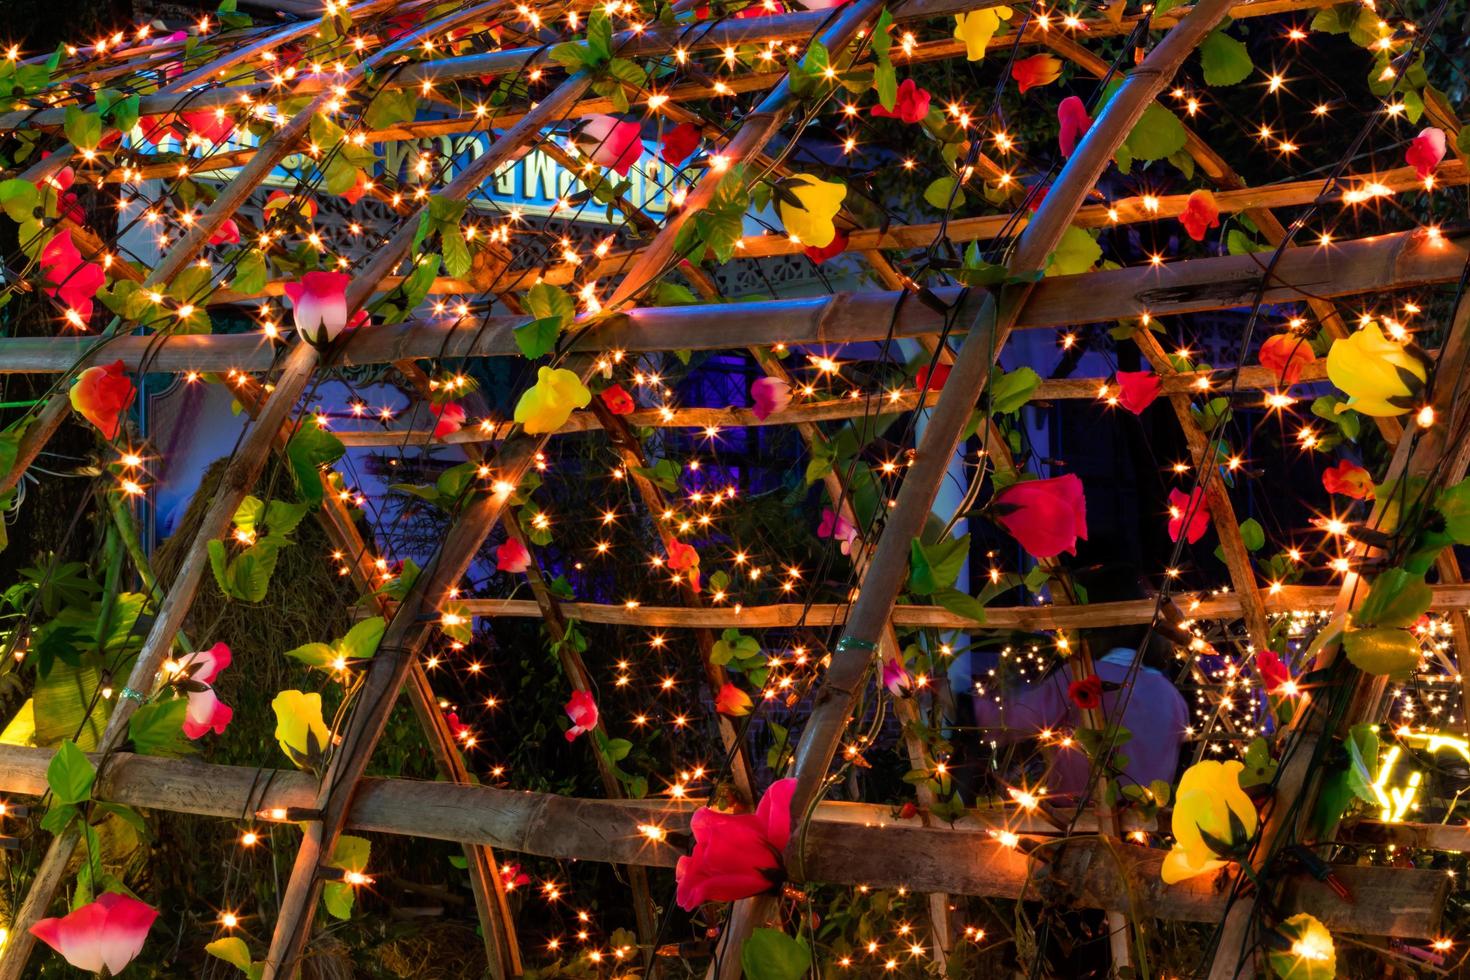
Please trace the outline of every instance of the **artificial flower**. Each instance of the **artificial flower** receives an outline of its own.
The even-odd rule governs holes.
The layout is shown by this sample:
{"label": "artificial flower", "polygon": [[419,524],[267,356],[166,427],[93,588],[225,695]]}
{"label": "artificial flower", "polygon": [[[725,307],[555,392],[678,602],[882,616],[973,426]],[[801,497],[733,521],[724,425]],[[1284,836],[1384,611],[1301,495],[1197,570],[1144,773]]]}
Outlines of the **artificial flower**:
{"label": "artificial flower", "polygon": [[856,527],[844,517],[831,509],[824,507],[817,531],[818,538],[828,538],[837,540],[841,542],[841,552],[845,555],[850,554],[853,543],[858,539],[858,533]]}
{"label": "artificial flower", "polygon": [[171,115],[143,116],[139,121],[138,127],[143,140],[151,144],[156,145],[170,138],[177,139],[178,135],[173,128],[177,118]]}
{"label": "artificial flower", "polygon": [[911,686],[912,678],[901,659],[896,657],[883,660],[880,667],[880,683],[895,697],[900,696],[901,692]]}
{"label": "artificial flower", "polygon": [[530,553],[521,541],[515,538],[509,538],[495,549],[495,558],[497,571],[515,574],[524,573],[529,566],[531,559]]}
{"label": "artificial flower", "polygon": [[784,853],[791,834],[791,803],[797,780],[788,778],[775,782],[762,797],[754,813],[726,813],[706,808],[697,809],[689,825],[695,841],[691,855],[680,857],[676,865],[677,901],[681,908],[691,912],[707,901],[729,902],[768,892],[784,878]]}
{"label": "artificial flower", "polygon": [[188,701],[182,729],[186,737],[192,740],[197,739],[211,731],[222,735],[233,717],[233,710],[218,698],[212,686],[219,673],[230,665],[232,658],[231,649],[225,643],[217,643],[210,650],[191,653],[179,661],[176,676],[189,683],[183,684]]}
{"label": "artificial flower", "polygon": [[764,421],[772,414],[784,410],[792,400],[792,387],[786,380],[770,377],[761,377],[753,382],[750,390],[753,403],[752,414],[759,420]]}
{"label": "artificial flower", "polygon": [[[81,207],[77,193],[71,190],[75,180],[75,170],[70,166],[62,168],[55,173],[34,181],[36,187],[42,194],[53,193],[55,196],[59,218],[78,224],[85,223],[85,213]],[[43,158],[50,155],[43,153]]]}
{"label": "artificial flower", "polygon": [[847,191],[845,184],[838,182],[828,182],[806,174],[796,174],[782,182],[783,190],[799,202],[799,206],[788,202],[784,194],[778,205],[781,221],[787,233],[806,246],[822,248],[829,245],[836,236],[837,230],[833,220],[840,210]]}
{"label": "artificial flower", "polygon": [[1062,65],[1061,60],[1051,55],[1042,53],[1015,61],[1011,68],[1011,76],[1018,84],[1020,93],[1024,93],[1032,88],[1049,84],[1060,76]]}
{"label": "artificial flower", "polygon": [[1428,179],[1445,157],[1447,148],[1446,134],[1440,129],[1429,127],[1424,129],[1410,142],[1405,154],[1406,163],[1414,168],[1420,179]]}
{"label": "artificial flower", "polygon": [[989,43],[999,29],[1001,20],[1009,20],[1013,15],[1012,8],[1002,6],[981,9],[954,15],[956,24],[952,37],[965,42],[967,60],[974,61],[984,60]]}
{"label": "artificial flower", "polygon": [[919,392],[938,391],[942,390],[952,370],[950,365],[940,363],[932,366],[925,364],[918,369],[915,376],[915,385]]}
{"label": "artificial flower", "polygon": [[1407,412],[1412,406],[1412,400],[1422,391],[1427,373],[1422,361],[1399,344],[1385,337],[1375,322],[1370,321],[1365,327],[1349,336],[1334,341],[1327,357],[1327,374],[1332,383],[1349,396],[1345,405],[1338,405],[1338,412],[1352,409],[1373,417],[1393,417]]}
{"label": "artificial flower", "polygon": [[1213,194],[1208,189],[1197,189],[1191,193],[1187,199],[1185,208],[1180,217],[1181,223],[1191,239],[1198,242],[1203,241],[1208,230],[1219,227],[1219,208]]}
{"label": "artificial flower", "polygon": [[122,418],[132,403],[136,390],[126,373],[123,361],[119,360],[111,364],[87,368],[80,374],[70,390],[69,395],[72,407],[98,429],[107,441],[116,438]]}
{"label": "artificial flower", "polygon": [[631,394],[619,384],[613,384],[602,391],[599,396],[602,400],[611,414],[620,416],[632,413],[636,408],[635,402]]}
{"label": "artificial flower", "polygon": [[1201,538],[1209,527],[1209,510],[1203,487],[1195,487],[1188,496],[1177,489],[1171,489],[1168,498],[1170,519],[1168,526],[1168,532],[1171,540],[1178,541],[1182,531],[1189,544],[1193,544]]}
{"label": "artificial flower", "polygon": [[995,494],[990,508],[995,520],[1023,546],[1035,558],[1051,558],[1063,552],[1075,554],[1076,540],[1087,540],[1086,506],[1082,481],[1073,473],[1056,478],[1018,482]]}
{"label": "artificial flower", "polygon": [[642,153],[641,128],[638,123],[620,120],[613,116],[601,114],[590,117],[577,135],[576,141],[588,158],[598,165],[611,168],[621,176],[627,175]]}
{"label": "artificial flower", "polygon": [[886,109],[881,103],[872,106],[871,115],[875,117],[896,118],[906,123],[913,124],[922,122],[928,116],[932,95],[926,90],[920,87],[911,79],[906,79],[898,86],[894,109]]}
{"label": "artificial flower", "polygon": [[[1238,777],[1244,766],[1240,761],[1203,761],[1191,766],[1182,776],[1175,794],[1172,825],[1175,844],[1164,860],[1160,875],[1165,883],[1173,884],[1224,866],[1228,862],[1206,843],[1202,831],[1229,848],[1244,848],[1256,829],[1257,813],[1250,799],[1241,788]],[[1232,813],[1238,825],[1232,833]]]}
{"label": "artificial flower", "polygon": [[357,169],[354,184],[341,195],[348,204],[356,205],[372,186],[372,180],[365,170]]}
{"label": "artificial flower", "polygon": [[1059,151],[1064,158],[1069,157],[1073,153],[1078,142],[1091,126],[1092,121],[1081,98],[1074,96],[1068,96],[1059,103],[1058,112],[1059,129],[1058,138]]}
{"label": "artificial flower", "polygon": [[1315,355],[1305,339],[1291,333],[1275,334],[1262,343],[1258,358],[1261,365],[1269,369],[1283,383],[1289,385],[1297,383],[1305,369],[1316,361]]}
{"label": "artificial flower", "polygon": [[502,883],[507,891],[511,891],[518,887],[529,885],[531,881],[529,875],[522,871],[520,863],[508,863],[501,866]]}
{"label": "artificial flower", "polygon": [[233,218],[226,218],[208,240],[208,244],[214,246],[228,244],[238,244],[240,240],[240,234],[238,226]]}
{"label": "artificial flower", "polygon": [[523,425],[528,434],[542,434],[554,432],[566,423],[575,409],[584,408],[590,403],[591,393],[573,371],[542,366],[538,370],[537,382],[520,397],[514,412],[514,421]]}
{"label": "artificial flower", "polygon": [[698,551],[691,545],[677,541],[671,541],[668,546],[667,563],[671,570],[687,574],[689,583],[694,592],[700,592],[700,557]]}
{"label": "artificial flower", "polygon": [[1323,485],[1328,493],[1348,496],[1358,500],[1372,499],[1374,495],[1374,486],[1371,475],[1367,469],[1343,458],[1335,466],[1323,471],[1322,479]]}
{"label": "artificial flower", "polygon": [[1336,975],[1335,945],[1330,931],[1310,913],[1303,912],[1291,916],[1274,927],[1274,931],[1286,940],[1287,947],[1283,949],[1269,947],[1267,961],[1278,980],[1332,980]]}
{"label": "artificial flower", "polygon": [[343,272],[313,271],[302,275],[299,281],[285,283],[284,290],[291,302],[296,330],[305,341],[317,345],[329,343],[347,326],[348,314],[345,292],[352,278]]}
{"label": "artificial flower", "polygon": [[684,163],[701,144],[702,134],[699,127],[690,122],[683,122],[665,131],[662,135],[660,143],[660,157],[671,166],[678,167]]}
{"label": "artificial flower", "polygon": [[826,247],[805,246],[803,252],[814,264],[821,265],[831,258],[846,251],[850,240],[848,235],[839,228],[830,243]]}
{"label": "artificial flower", "polygon": [[568,742],[575,740],[578,736],[594,729],[598,725],[599,712],[593,696],[585,691],[578,690],[572,694],[564,709],[573,725],[565,732],[565,737]]}
{"label": "artificial flower", "polygon": [[1267,693],[1276,694],[1292,680],[1288,669],[1277,653],[1269,648],[1256,652],[1255,661],[1257,672]]}
{"label": "artificial flower", "polygon": [[283,214],[290,213],[301,214],[308,224],[314,222],[318,213],[318,205],[315,199],[308,196],[298,199],[293,195],[283,190],[277,190],[270,193],[263,208],[264,215],[269,218],[276,212]]}
{"label": "artificial flower", "polygon": [[461,721],[455,711],[444,711],[444,717],[446,724],[453,738],[461,739],[466,737],[471,729]]}
{"label": "artificial flower", "polygon": [[1124,408],[1135,415],[1140,415],[1161,394],[1161,379],[1151,371],[1128,372],[1119,370],[1115,375],[1119,385],[1118,403]]}
{"label": "artificial flower", "polygon": [[30,932],[62,955],[72,967],[92,973],[100,973],[105,969],[111,975],[120,974],[139,953],[158,914],[154,908],[130,896],[108,892],[100,895],[93,901],[76,909],[64,917],[42,919],[30,927]]}
{"label": "artificial flower", "polygon": [[1103,690],[1101,678],[1094,674],[1085,678],[1071,682],[1068,688],[1068,696],[1075,706],[1084,711],[1097,709],[1101,706]]}
{"label": "artificial flower", "polygon": [[323,719],[321,694],[315,692],[307,693],[292,689],[280,692],[271,703],[277,720],[275,736],[283,751],[295,762],[309,761],[323,753],[330,743],[331,735]]}
{"label": "artificial flower", "polygon": [[46,294],[59,301],[68,311],[68,320],[77,326],[85,326],[93,310],[93,300],[96,294],[106,283],[105,271],[100,264],[85,261],[74,243],[70,229],[64,228],[51,238],[42,251],[39,262],[43,275],[43,288]]}
{"label": "artificial flower", "polygon": [[726,681],[722,686],[716,696],[715,703],[717,711],[721,714],[733,717],[742,717],[750,713],[753,703],[750,696],[730,681]]}
{"label": "artificial flower", "polygon": [[222,143],[230,139],[235,130],[235,121],[222,109],[218,108],[179,113],[179,117],[186,125],[191,133],[209,145]]}
{"label": "artificial flower", "polygon": [[433,438],[440,439],[459,431],[462,427],[467,417],[466,409],[458,402],[447,402],[442,404],[432,405],[430,411],[437,421],[433,430]]}

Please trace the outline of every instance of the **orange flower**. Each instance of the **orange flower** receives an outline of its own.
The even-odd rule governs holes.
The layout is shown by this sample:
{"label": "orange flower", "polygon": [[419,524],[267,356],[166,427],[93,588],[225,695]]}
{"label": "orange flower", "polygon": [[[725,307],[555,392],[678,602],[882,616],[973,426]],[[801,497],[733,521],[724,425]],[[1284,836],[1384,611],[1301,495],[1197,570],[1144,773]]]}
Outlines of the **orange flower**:
{"label": "orange flower", "polygon": [[731,682],[726,681],[718,693],[716,699],[716,707],[719,713],[733,717],[741,717],[750,713],[752,706],[752,700],[747,694]]}
{"label": "orange flower", "polygon": [[113,440],[117,435],[122,416],[132,403],[136,390],[126,374],[123,361],[119,360],[107,366],[94,366],[82,372],[70,390],[70,400],[73,408],[97,428],[107,440]]}
{"label": "orange flower", "polygon": [[1316,357],[1306,339],[1286,333],[1273,336],[1263,343],[1259,353],[1259,361],[1262,366],[1268,368],[1287,385],[1298,383],[1305,368],[1315,362]]}
{"label": "orange flower", "polygon": [[1013,63],[1011,71],[1012,78],[1017,81],[1021,94],[1032,88],[1049,84],[1060,76],[1062,65],[1061,60],[1049,54],[1037,54]]}
{"label": "orange flower", "polygon": [[1374,485],[1370,473],[1363,467],[1345,459],[1339,461],[1337,465],[1324,471],[1322,477],[1323,486],[1329,493],[1343,495],[1358,499],[1372,499],[1374,495]]}
{"label": "orange flower", "polygon": [[1201,189],[1190,194],[1180,220],[1192,240],[1203,241],[1207,230],[1219,226],[1219,209],[1212,192]]}

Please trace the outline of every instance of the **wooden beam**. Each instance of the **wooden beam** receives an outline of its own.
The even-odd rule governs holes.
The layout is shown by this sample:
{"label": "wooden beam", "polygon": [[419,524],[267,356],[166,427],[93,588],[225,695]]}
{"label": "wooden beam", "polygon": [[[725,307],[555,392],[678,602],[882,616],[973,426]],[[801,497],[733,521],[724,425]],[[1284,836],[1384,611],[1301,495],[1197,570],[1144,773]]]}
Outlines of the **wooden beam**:
{"label": "wooden beam", "polygon": [[[1001,825],[992,812],[981,811],[949,828],[892,819],[890,806],[823,802],[810,822],[807,863],[813,881],[1013,899],[1060,895],[1080,906],[1125,909],[1124,880],[1113,870],[1121,865],[1146,914],[1179,921],[1216,922],[1226,906],[1210,875],[1166,887],[1157,873],[1166,851],[1121,844],[1116,858],[1086,841],[1070,844],[1058,859],[1054,843],[1038,833],[1024,838],[1033,856],[997,843],[991,831],[1023,825],[1014,813]],[[346,821],[353,830],[477,844],[533,856],[671,868],[689,846],[689,819],[699,805],[693,802],[597,800],[441,782],[370,778],[361,780]],[[119,753],[110,758],[93,793],[97,799],[145,808],[232,820],[272,808],[310,808],[315,803],[315,782],[308,773],[211,764]],[[1284,908],[1314,912],[1329,928],[1346,932],[1419,938],[1439,935],[1444,897],[1452,881],[1443,871],[1345,865],[1333,869],[1358,898],[1347,904],[1316,881],[1294,881]],[[0,793],[38,797],[47,791],[45,770],[54,753],[47,749],[0,745]],[[659,828],[652,838],[643,828]]]}
{"label": "wooden beam", "polygon": [[[638,308],[571,341],[571,350],[595,352],[610,349],[640,352],[674,349],[728,349],[753,346],[837,344],[886,339],[891,317],[896,337],[919,337],[942,332],[945,318],[922,304],[898,292],[857,292],[805,298],[698,306]],[[1216,257],[1046,279],[1036,285],[1014,328],[1037,329],[1076,325],[1078,308],[1099,322],[1148,314],[1157,317],[1251,306],[1265,268],[1261,254]],[[1264,303],[1303,302],[1313,296],[1342,297],[1457,281],[1470,256],[1470,236],[1438,238],[1416,231],[1286,250],[1264,291]],[[264,334],[117,338],[92,351],[95,341],[84,338],[0,339],[0,362],[4,373],[55,373],[121,358],[131,370],[144,365],[164,373],[262,371],[276,358],[276,347]],[[527,321],[523,316],[486,316],[411,322],[359,330],[341,348],[341,364],[356,365],[426,357],[519,356],[512,330]],[[960,314],[962,328],[982,302],[984,291],[972,290]],[[961,297],[961,290],[941,289],[935,294],[951,304]]]}

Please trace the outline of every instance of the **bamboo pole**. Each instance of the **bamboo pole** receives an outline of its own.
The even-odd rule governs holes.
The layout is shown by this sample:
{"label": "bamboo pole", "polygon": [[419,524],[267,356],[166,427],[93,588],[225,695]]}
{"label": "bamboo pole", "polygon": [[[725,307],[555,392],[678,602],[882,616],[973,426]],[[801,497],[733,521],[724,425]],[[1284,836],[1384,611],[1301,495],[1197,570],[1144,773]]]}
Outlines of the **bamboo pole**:
{"label": "bamboo pole", "polygon": [[[874,552],[872,569],[858,597],[799,742],[796,766],[797,788],[792,801],[793,823],[800,828],[823,791],[828,769],[847,727],[848,715],[872,665],[872,651],[892,609],[906,569],[909,542],[917,535],[997,354],[1031,290],[1023,283],[1003,295],[999,304],[988,296],[955,359],[953,368]],[[1130,73],[1074,153],[1020,241],[1007,268],[1020,273],[1041,269],[1079,206],[1141,114],[1171,78],[1182,61],[1221,20],[1230,6],[1223,0],[1204,0]],[[793,834],[787,857],[787,872],[800,882],[806,875],[805,831]]]}
{"label": "bamboo pole", "polygon": [[[1257,870],[1272,861],[1282,843],[1300,838],[1320,789],[1319,747],[1323,740],[1334,737],[1356,722],[1370,718],[1386,686],[1387,677],[1350,673],[1351,694],[1341,722],[1334,731],[1323,714],[1329,697],[1305,699],[1282,736],[1282,762],[1273,786],[1274,792],[1249,859]],[[1406,474],[1452,484],[1465,476],[1468,446],[1449,441],[1460,431],[1470,409],[1470,297],[1462,297],[1447,332],[1429,395],[1436,423],[1399,443],[1384,480],[1389,483]],[[1210,980],[1232,980],[1253,957],[1254,947],[1248,942],[1254,925],[1254,901],[1239,899],[1237,879],[1228,913],[1218,933],[1209,970]],[[1348,615],[1367,594],[1361,574],[1354,569],[1344,576],[1333,610],[1335,617]],[[1339,641],[1323,645],[1313,669],[1326,670],[1339,660],[1341,645]],[[1371,548],[1356,542],[1348,558],[1355,563],[1374,554]],[[1375,523],[1389,501],[1380,500],[1374,510]]]}
{"label": "bamboo pole", "polygon": [[[814,297],[695,306],[637,308],[626,311],[627,319],[600,325],[595,335],[572,340],[571,351],[593,351],[614,348],[633,353],[681,348],[703,350],[786,344],[791,346],[883,340],[900,293],[869,291]],[[1264,268],[1262,255],[1199,258],[1168,264],[1048,278],[1037,284],[1013,329],[1041,329],[1076,325],[1078,308],[1099,322],[1148,314],[1159,317],[1241,307],[1253,304]],[[1303,302],[1310,296],[1342,297],[1456,281],[1470,255],[1470,237],[1433,236],[1420,231],[1287,249],[1265,289],[1263,303]],[[276,350],[264,336],[244,334],[154,337],[155,356],[148,357],[148,338],[118,338],[103,351],[88,353],[90,342],[74,338],[0,338],[0,361],[6,373],[56,373],[120,358],[130,370],[146,364],[156,372],[267,370]],[[511,316],[415,321],[353,333],[337,355],[345,366],[425,357],[519,356],[512,332],[527,317]],[[921,302],[900,303],[892,337],[920,337],[944,331],[944,318]],[[948,304],[965,295],[955,289],[937,289],[934,294]],[[982,291],[971,291],[964,311],[978,309]]]}
{"label": "bamboo pole", "polygon": [[[809,827],[812,879],[838,884],[937,891],[1014,900],[1034,896],[1041,879],[1057,883],[1083,907],[1129,908],[1125,891],[1131,888],[1143,914],[1175,921],[1214,922],[1224,913],[1227,900],[1205,875],[1168,887],[1158,877],[1163,850],[1124,845],[1119,852],[1124,875],[1088,841],[1075,842],[1056,858],[1045,834],[1033,833],[1015,811],[978,810],[952,827],[893,820],[887,806],[826,802],[819,806]],[[555,859],[594,861],[670,869],[677,861],[698,801],[584,799],[454,783],[372,778],[362,780],[351,807],[347,826],[358,831],[471,843]],[[312,806],[316,784],[308,773],[220,765],[119,753],[113,755],[93,790],[98,800],[237,821],[242,813]],[[1339,865],[1333,870],[1358,898],[1356,904],[1343,903],[1327,886],[1308,879],[1295,882],[1284,898],[1283,909],[1310,911],[1335,931],[1411,938],[1438,935],[1450,880],[1441,870]],[[45,769],[54,754],[49,749],[0,745],[0,792],[36,797],[46,793]],[[997,844],[992,832],[1001,829],[1026,834],[1023,849]],[[656,840],[643,831],[645,826],[661,829]]]}

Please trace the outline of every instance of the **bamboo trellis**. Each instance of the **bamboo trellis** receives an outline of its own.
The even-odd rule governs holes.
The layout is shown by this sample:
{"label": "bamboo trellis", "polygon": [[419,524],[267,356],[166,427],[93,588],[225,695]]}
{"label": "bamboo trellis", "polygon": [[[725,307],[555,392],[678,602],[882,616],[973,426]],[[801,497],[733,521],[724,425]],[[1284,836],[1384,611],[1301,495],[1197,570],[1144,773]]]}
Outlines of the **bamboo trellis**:
{"label": "bamboo trellis", "polygon": [[[678,307],[644,305],[650,285],[678,272],[681,230],[714,200],[729,167],[785,174],[785,154],[772,148],[801,108],[789,73],[765,70],[713,83],[701,74],[664,87],[661,102],[695,101],[715,94],[766,93],[721,139],[719,158],[639,247],[600,251],[591,262],[535,260],[475,281],[438,275],[427,293],[494,298],[512,312],[434,316],[361,329],[327,351],[265,335],[130,335],[133,324],[116,319],[99,338],[0,339],[0,372],[67,378],[87,366],[121,360],[130,371],[264,375],[270,385],[246,398],[253,417],[151,626],[124,691],[151,693],[207,573],[209,543],[224,536],[240,503],[300,423],[302,395],[337,367],[396,362],[425,395],[420,360],[518,357],[519,293],[533,286],[616,280],[602,305],[616,317],[586,316],[559,354],[584,381],[603,368],[606,355],[922,339],[951,372],[942,391],[895,391],[880,399],[801,400],[760,420],[747,409],[673,408],[615,416],[600,405],[539,436],[494,421],[444,438],[417,427],[340,432],[346,446],[461,445],[499,489],[462,501],[432,561],[401,601],[376,600],[388,624],[320,778],[153,759],[118,752],[140,699],[119,698],[100,741],[97,799],[224,818],[275,807],[303,815],[303,838],[274,928],[264,976],[294,977],[310,939],[326,859],[348,827],[461,842],[465,847],[492,976],[515,977],[524,967],[493,849],[628,865],[647,964],[659,933],[645,869],[672,867],[694,803],[572,799],[475,787],[419,662],[443,607],[497,523],[525,545],[510,497],[552,437],[600,431],[632,471],[648,462],[634,430],[796,424],[811,444],[814,423],[924,409],[928,421],[880,531],[854,546],[858,583],[852,603],[718,607],[686,588],[680,607],[564,602],[532,574],[533,599],[457,599],[467,616],[543,618],[556,637],[568,621],[695,630],[707,682],[716,690],[726,675],[709,657],[715,629],[841,628],[796,750],[795,832],[784,863],[792,881],[905,886],[932,895],[932,939],[941,971],[950,942],[945,895],[1032,898],[1040,878],[1065,885],[1076,904],[1126,916],[1223,923],[1211,976],[1235,976],[1255,924],[1256,901],[1198,879],[1166,887],[1157,875],[1163,852],[1122,842],[1118,815],[1101,807],[1076,819],[1093,842],[1047,841],[1049,828],[978,809],[958,827],[894,825],[883,808],[821,802],[879,651],[895,647],[895,628],[1064,630],[1156,621],[1154,601],[990,608],[983,623],[938,607],[899,603],[910,542],[917,537],[1012,331],[1290,303],[1304,305],[1333,338],[1349,334],[1333,299],[1459,281],[1470,262],[1470,236],[1419,230],[1324,244],[1299,244],[1271,209],[1318,205],[1365,193],[1366,177],[1249,187],[1193,132],[1187,151],[1217,187],[1219,212],[1250,215],[1278,255],[1232,255],[1038,280],[1067,228],[1104,228],[1182,215],[1186,195],[1143,196],[1090,204],[1102,174],[1145,111],[1164,96],[1184,62],[1223,21],[1318,9],[1326,0],[1202,1],[1151,18],[1108,15],[1084,19],[1075,37],[1033,19],[989,48],[1045,47],[1099,79],[1113,71],[1077,38],[1145,38],[1161,30],[1062,167],[1036,211],[867,229],[846,213],[847,244],[888,288],[801,299],[720,303],[705,273],[686,272],[706,302]],[[415,53],[426,41],[510,23],[516,4],[490,0],[434,12],[348,69],[273,81],[219,78],[317,30],[313,21],[236,32],[214,57],[140,99],[142,114],[284,107],[260,147],[208,151],[185,166],[141,155],[129,168],[94,175],[99,186],[189,175],[224,185],[196,220],[152,265],[108,252],[111,275],[165,290],[285,160],[313,146],[312,122],[347,102],[409,89],[428,94],[490,74],[542,73],[554,64],[546,31],[520,33],[524,45],[437,58]],[[1146,330],[1137,343],[1161,379],[1207,494],[1233,589],[1184,598],[1193,620],[1243,620],[1249,643],[1266,648],[1273,614],[1351,610],[1362,600],[1355,572],[1338,588],[1259,583],[1205,432],[1190,415],[1190,396],[1209,390],[1279,392],[1287,387],[1266,368],[1179,372]],[[711,22],[671,19],[612,35],[618,57],[679,61],[772,41],[838,52],[867,38],[884,8],[880,0],[854,0],[843,7]],[[1335,869],[1359,896],[1356,907],[1335,902],[1325,885],[1296,877],[1269,901],[1314,913],[1331,928],[1373,936],[1424,937],[1438,934],[1450,883],[1438,872],[1346,866]],[[495,110],[489,147],[436,192],[436,201],[467,202],[496,171],[565,120],[612,110],[586,69]],[[1470,305],[1462,303],[1435,358],[1432,426],[1421,433],[1383,422],[1383,434],[1398,447],[1390,473],[1462,478],[1470,450],[1447,442],[1464,417]],[[1004,263],[1010,284],[992,289],[920,288],[883,253],[929,247],[941,234],[951,243],[1014,241]],[[351,314],[404,289],[431,205],[395,200],[397,222],[354,275],[345,300]],[[406,686],[446,783],[427,785],[364,777],[399,694]],[[75,827],[54,839],[9,927],[0,980],[24,976],[34,941],[28,929],[52,907],[80,837]],[[0,133],[28,133],[52,149],[19,175],[37,181],[92,156],[65,143],[65,92],[0,115]],[[1288,728],[1279,799],[1313,798],[1315,751],[1331,734],[1309,700]],[[67,416],[67,393],[59,382],[33,414],[0,491],[13,489]],[[471,133],[486,127],[482,106],[449,119],[349,128],[360,145]],[[370,548],[335,493],[327,492],[319,517],[360,587],[371,586]],[[1363,821],[1337,830],[1342,838],[1463,850],[1461,829]],[[150,71],[178,51],[166,45],[98,51],[77,78],[96,84]],[[0,790],[43,795],[47,751],[0,746]],[[738,907],[723,934],[714,975],[738,976],[740,943],[774,906],[762,897]],[[904,26],[1000,5],[982,0],[899,0],[888,12]],[[759,795],[740,731],[719,718],[735,795],[749,804]],[[1442,563],[1431,609],[1464,618],[1470,595],[1452,558]],[[1110,377],[1046,379],[1036,399],[1106,398]],[[734,250],[743,260],[800,254],[801,243],[773,233],[740,239]],[[1271,809],[1253,862],[1264,869],[1298,810]],[[1376,720],[1383,679],[1360,677],[1347,721]],[[280,279],[247,294],[220,284],[197,302],[221,307],[282,295]],[[1371,175],[1373,197],[1422,187],[1412,167]],[[948,39],[914,44],[910,63],[962,57],[966,46]],[[849,489],[834,475],[824,482],[833,510],[855,523]],[[563,644],[563,666],[575,690],[591,688],[587,667]],[[1438,168],[1437,187],[1470,185],[1463,158]],[[657,486],[639,476],[633,483],[650,514],[668,506]],[[370,21],[394,5],[373,0],[338,11]],[[1457,129],[1453,112],[1437,96],[1425,107],[1432,121]],[[94,259],[108,246],[63,219]],[[1034,840],[1030,854],[997,840],[997,828]],[[1111,946],[1118,969],[1133,955],[1124,928]],[[971,147],[975,171],[995,177],[1000,167]],[[608,797],[620,796],[618,780],[598,758]],[[1324,379],[1321,362],[1304,372],[1302,384]],[[1327,644],[1318,663],[1331,666],[1337,645]]]}

